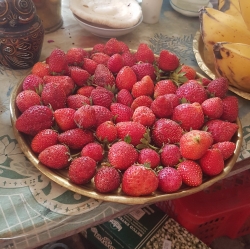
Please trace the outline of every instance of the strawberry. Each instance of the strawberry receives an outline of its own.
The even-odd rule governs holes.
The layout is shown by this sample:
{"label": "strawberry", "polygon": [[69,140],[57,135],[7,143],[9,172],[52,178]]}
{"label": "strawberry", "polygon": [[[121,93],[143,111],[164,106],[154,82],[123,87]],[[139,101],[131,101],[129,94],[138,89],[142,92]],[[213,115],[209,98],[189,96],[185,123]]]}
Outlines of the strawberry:
{"label": "strawberry", "polygon": [[180,161],[181,157],[180,148],[175,144],[164,144],[160,151],[160,156],[162,165],[166,167],[169,166],[173,167],[173,166],[177,165]]}
{"label": "strawberry", "polygon": [[134,100],[131,105],[132,110],[135,110],[137,107],[142,106],[146,106],[150,108],[151,105],[153,101],[154,100],[150,97],[145,95],[141,95],[143,96],[140,96],[134,99]]}
{"label": "strawberry", "polygon": [[158,189],[165,193],[172,193],[177,191],[181,188],[182,184],[182,179],[181,175],[177,169],[170,167],[165,167],[158,172],[158,181],[159,179]]}
{"label": "strawberry", "polygon": [[67,107],[71,108],[75,110],[76,110],[83,106],[84,105],[90,105],[90,98],[87,97],[83,95],[79,94],[73,94],[75,95],[71,95],[67,97],[66,102]]}
{"label": "strawberry", "polygon": [[84,57],[83,64],[82,68],[87,71],[90,75],[93,75],[95,71],[98,64],[97,62],[89,58],[85,58]]}
{"label": "strawberry", "polygon": [[175,122],[180,123],[180,125],[185,131],[196,130],[201,129],[204,123],[204,116],[203,111],[201,105],[197,102],[193,102],[195,103],[184,103],[179,105],[175,107],[173,111],[172,120],[177,121]]}
{"label": "strawberry", "polygon": [[222,98],[226,97],[226,95],[228,91],[228,80],[226,78],[222,77],[212,80],[207,86],[207,90],[212,96]]}
{"label": "strawberry", "polygon": [[111,72],[105,65],[101,64],[99,64],[96,69],[94,75],[93,80],[93,84],[103,87],[108,86],[113,86],[115,83],[115,78]]}
{"label": "strawberry", "polygon": [[110,71],[115,74],[116,72],[117,74],[124,65],[123,59],[121,55],[119,54],[114,54],[108,59],[107,64],[107,66]]}
{"label": "strawberry", "polygon": [[24,90],[17,94],[15,101],[18,109],[22,112],[24,112],[26,110],[30,107],[36,105],[40,105],[41,103],[41,99],[40,97],[35,91],[31,90]]}
{"label": "strawberry", "polygon": [[131,121],[128,121],[124,122],[120,122],[116,124],[117,132],[117,137],[120,139],[125,140],[128,136],[130,139],[130,143],[135,146],[136,146],[141,143],[141,140],[146,132],[146,127],[139,123]]}
{"label": "strawberry", "polygon": [[148,76],[144,76],[141,80],[137,82],[133,85],[132,90],[131,92],[134,98],[136,98],[143,95],[149,96],[153,96],[154,90],[154,83],[152,79],[147,75]]}
{"label": "strawberry", "polygon": [[158,187],[158,178],[155,172],[150,168],[145,167],[144,165],[138,164],[139,165],[134,164],[125,171],[123,175],[122,182],[122,190],[126,195],[138,197],[139,196],[144,196],[152,194]]}
{"label": "strawberry", "polygon": [[154,113],[153,112],[149,107],[144,106],[140,106],[135,109],[133,114],[132,119],[135,122],[137,122],[147,127],[151,127],[155,122],[156,118]]}
{"label": "strawberry", "polygon": [[94,141],[94,137],[92,133],[92,132],[78,128],[76,128],[74,129],[68,130],[63,132],[58,135],[58,140],[61,144],[65,144],[66,145],[71,149],[76,150],[80,150],[87,144]]}
{"label": "strawberry", "polygon": [[69,179],[71,182],[79,185],[83,185],[89,182],[94,176],[96,172],[96,162],[91,158],[87,156],[82,156],[84,157],[79,157],[74,159],[70,164],[68,173]]}
{"label": "strawberry", "polygon": [[237,124],[226,121],[225,121],[218,119],[213,119],[215,120],[210,120],[206,122],[204,126],[207,127],[207,131],[211,133],[214,141],[214,143],[228,141],[230,141],[238,129],[239,128]]}
{"label": "strawberry", "polygon": [[88,129],[94,127],[96,124],[96,119],[95,110],[92,106],[88,105],[83,105],[83,106],[76,110],[75,114],[74,115],[74,120],[77,125],[79,128]]}
{"label": "strawberry", "polygon": [[73,66],[80,66],[80,68],[83,64],[85,56],[86,57],[88,57],[88,52],[83,49],[84,48],[80,48],[72,47],[74,48],[70,48],[66,53],[66,58],[68,65]]}
{"label": "strawberry", "polygon": [[69,108],[63,108],[55,110],[54,114],[54,118],[57,125],[61,131],[64,131],[72,129],[77,128],[77,126],[75,122],[74,121],[74,117],[75,109]]}
{"label": "strawberry", "polygon": [[71,66],[70,69],[70,75],[73,81],[74,81],[77,86],[81,86],[86,85],[91,75],[85,70],[79,67],[75,66]]}
{"label": "strawberry", "polygon": [[68,147],[65,145],[60,144],[57,144],[50,146],[43,150],[38,156],[38,158],[39,162],[48,167],[54,169],[61,169],[66,168],[69,164],[70,158],[70,153]]}
{"label": "strawberry", "polygon": [[135,59],[136,57],[137,62],[145,62],[153,64],[154,60],[154,54],[152,50],[148,45],[144,43],[140,43],[135,54]]}
{"label": "strawberry", "polygon": [[94,53],[103,52],[105,45],[106,44],[99,43],[97,44],[95,44],[92,49],[91,53],[94,54]]}
{"label": "strawberry", "polygon": [[80,154],[82,155],[80,156],[88,156],[93,159],[97,162],[101,162],[103,160],[104,154],[104,150],[102,146],[98,143],[94,142],[93,142],[86,144],[82,149]]}
{"label": "strawberry", "polygon": [[95,105],[92,106],[95,112],[96,122],[95,128],[96,127],[103,123],[107,121],[109,121],[113,120],[114,117],[111,111],[107,108],[103,106]]}
{"label": "strawberry", "polygon": [[119,41],[115,38],[110,38],[105,44],[103,52],[108,55],[111,56],[115,54],[117,54],[121,53],[121,49]]}
{"label": "strawberry", "polygon": [[150,107],[153,112],[157,118],[166,118],[170,117],[173,113],[173,108],[171,103],[163,94],[162,96],[158,96],[152,103]]}
{"label": "strawberry", "polygon": [[212,148],[215,148],[220,150],[223,156],[224,161],[225,160],[231,157],[234,153],[235,147],[236,149],[236,144],[234,142],[228,141],[224,141],[226,142],[219,142],[212,145]]}
{"label": "strawberry", "polygon": [[155,69],[153,65],[149,63],[144,63],[143,62],[136,64],[131,67],[132,69],[135,73],[137,77],[137,81],[140,81],[143,77],[148,75],[149,76],[150,76],[153,81],[156,79]]}
{"label": "strawberry", "polygon": [[129,52],[130,50],[128,46],[125,42],[121,41],[118,41],[120,49],[120,53],[122,54],[126,52]]}
{"label": "strawberry", "polygon": [[177,165],[177,170],[180,174],[182,178],[182,182],[188,186],[194,187],[198,186],[202,184],[202,178],[203,176],[201,168],[199,164],[192,160],[184,160]]}
{"label": "strawberry", "polygon": [[181,155],[185,158],[189,159],[194,160],[200,159],[205,153],[209,147],[213,144],[213,140],[212,136],[209,132],[201,130],[192,130],[190,131],[185,133],[180,139],[180,149]]}
{"label": "strawberry", "polygon": [[160,157],[158,153],[154,150],[150,148],[145,148],[139,151],[138,162],[140,164],[149,164],[152,169],[154,169],[160,165]]}
{"label": "strawberry", "polygon": [[199,79],[200,83],[201,82],[203,86],[207,86],[211,81],[210,79],[202,77],[202,78]]}
{"label": "strawberry", "polygon": [[184,75],[187,79],[188,80],[194,80],[196,77],[196,71],[190,66],[186,65],[182,65],[179,72],[177,73],[181,74],[180,73],[184,74]]}
{"label": "strawberry", "polygon": [[51,128],[53,124],[53,113],[51,109],[49,107],[40,105],[36,105],[29,108],[22,113],[17,119],[15,125],[16,129],[21,132],[34,136],[35,135],[42,130],[45,129]]}
{"label": "strawberry", "polygon": [[31,146],[32,151],[39,154],[40,153],[45,149],[50,146],[54,145],[58,143],[58,134],[55,130],[51,129],[44,129],[38,133],[32,138],[30,146]]}
{"label": "strawberry", "polygon": [[103,193],[109,193],[114,191],[118,189],[121,183],[121,176],[118,170],[111,166],[102,166],[97,172],[94,177],[94,180],[95,188],[98,192]]}
{"label": "strawberry", "polygon": [[76,92],[78,94],[85,96],[89,98],[91,95],[92,90],[96,88],[93,86],[83,86],[79,88],[78,88]]}
{"label": "strawberry", "polygon": [[110,57],[110,56],[102,52],[98,52],[93,54],[92,54],[90,58],[91,59],[97,63],[98,64],[102,64],[106,66],[107,64],[107,62]]}
{"label": "strawberry", "polygon": [[117,129],[113,122],[111,121],[105,121],[97,127],[95,134],[99,141],[104,142],[112,143],[113,142],[117,139]]}
{"label": "strawberry", "polygon": [[67,60],[66,55],[64,51],[58,48],[55,48],[51,53],[49,57],[48,63],[50,72],[54,75],[64,75],[68,70]]}
{"label": "strawberry", "polygon": [[223,106],[222,99],[218,97],[211,97],[213,98],[209,98],[202,103],[201,105],[204,115],[209,119],[216,119],[220,118],[223,112]]}
{"label": "strawberry", "polygon": [[128,52],[124,52],[122,55],[123,60],[124,64],[124,66],[127,66],[131,67],[136,64],[136,59],[134,54],[129,51]]}
{"label": "strawberry", "polygon": [[159,57],[159,68],[164,71],[174,71],[179,65],[179,59],[176,54],[169,52],[171,51],[165,50],[161,50]]}
{"label": "strawberry", "polygon": [[220,119],[225,120],[231,122],[235,122],[238,116],[239,112],[238,101],[237,97],[233,96],[228,96],[222,99],[223,108],[223,112],[220,118]]}
{"label": "strawberry", "polygon": [[29,90],[38,91],[41,87],[42,86],[44,85],[44,82],[42,78],[34,74],[30,74],[26,76],[23,81],[22,86],[23,90]]}
{"label": "strawberry", "polygon": [[224,167],[224,161],[223,156],[220,150],[215,148],[213,149],[208,149],[204,155],[199,159],[199,165],[200,165],[203,172],[205,174],[209,176],[214,176],[219,174],[223,171]]}
{"label": "strawberry", "polygon": [[124,141],[117,141],[119,142],[115,142],[110,148],[108,152],[108,160],[112,166],[113,166],[117,169],[121,170],[125,170],[135,163],[138,159],[138,153],[136,149],[135,149],[133,145],[129,144]]}
{"label": "strawberry", "polygon": [[131,91],[133,86],[137,81],[137,79],[136,75],[132,69],[128,66],[124,66],[118,73],[116,77],[115,82],[116,87],[120,90],[123,89],[127,89],[125,90]]}
{"label": "strawberry", "polygon": [[177,87],[172,80],[161,80],[157,82],[154,88],[154,98],[158,98],[156,97],[167,94],[175,94],[177,89]]}
{"label": "strawberry", "polygon": [[107,108],[109,108],[111,104],[113,101],[114,96],[112,92],[108,90],[103,87],[99,87],[99,86],[97,87],[91,91],[91,96],[90,96],[94,105],[98,105],[103,106]]}
{"label": "strawberry", "polygon": [[131,106],[133,102],[134,99],[133,98],[132,94],[126,89],[122,89],[117,93],[116,98],[117,103],[120,103],[127,106]]}
{"label": "strawberry", "polygon": [[181,103],[180,99],[179,98],[176,94],[165,94],[164,96],[171,104],[173,108],[173,109]]}
{"label": "strawberry", "polygon": [[44,85],[41,95],[41,101],[42,101],[44,105],[50,105],[54,111],[61,108],[65,108],[66,106],[66,99],[67,97],[65,92],[63,88],[63,86],[55,84],[52,82],[51,82]]}
{"label": "strawberry", "polygon": [[46,63],[42,62],[36,62],[33,66],[31,70],[31,73],[34,75],[36,75],[40,77],[41,78],[50,74],[49,67],[50,66]]}
{"label": "strawberry", "polygon": [[182,85],[177,89],[176,94],[180,99],[184,98],[185,99],[189,102],[192,103],[197,102],[201,104],[203,102],[208,98],[207,93],[204,87],[195,80],[190,80],[186,83],[185,83]]}
{"label": "strawberry", "polygon": [[132,111],[131,107],[118,103],[112,103],[110,107],[110,109],[115,118],[115,122],[117,123],[126,121],[130,121],[132,120],[133,110]]}
{"label": "strawberry", "polygon": [[157,120],[154,125],[152,131],[152,139],[156,146],[160,147],[167,143],[178,143],[183,133],[183,130],[179,124],[174,121],[170,119],[167,119],[163,118],[158,120]]}

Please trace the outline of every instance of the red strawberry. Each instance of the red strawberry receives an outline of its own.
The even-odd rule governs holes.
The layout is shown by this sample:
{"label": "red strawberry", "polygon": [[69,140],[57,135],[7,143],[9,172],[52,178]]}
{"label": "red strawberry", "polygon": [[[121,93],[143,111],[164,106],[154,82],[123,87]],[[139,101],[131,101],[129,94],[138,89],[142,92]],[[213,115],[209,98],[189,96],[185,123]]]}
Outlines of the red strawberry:
{"label": "red strawberry", "polygon": [[51,82],[44,85],[41,95],[41,99],[44,105],[50,105],[54,111],[58,109],[66,107],[66,99],[67,97],[65,92],[63,88],[63,86],[55,84],[52,82]]}
{"label": "red strawberry", "polygon": [[115,118],[115,122],[117,123],[127,121],[131,121],[133,113],[133,110],[128,106],[118,103],[112,103],[110,107],[110,109]]}
{"label": "red strawberry", "polygon": [[95,188],[98,192],[103,193],[109,193],[114,191],[118,189],[120,185],[121,181],[121,177],[119,172],[118,171],[118,170],[113,167],[106,166],[102,166],[97,172],[94,177]]}
{"label": "red strawberry", "polygon": [[79,185],[83,185],[89,182],[94,176],[96,172],[96,163],[92,158],[85,156],[83,157],[79,157],[74,159],[71,163],[69,167],[68,176],[69,176],[69,180],[74,183]]}
{"label": "red strawberry", "polygon": [[114,96],[112,92],[108,90],[103,87],[99,87],[99,86],[97,87],[91,91],[91,98],[94,105],[105,106],[103,107],[109,108],[111,104],[113,101]]}
{"label": "red strawberry", "polygon": [[164,97],[171,102],[171,104],[173,108],[173,109],[181,103],[180,99],[179,98],[176,94],[165,94]]}
{"label": "red strawberry", "polygon": [[149,164],[152,169],[153,169],[160,165],[160,157],[158,153],[154,150],[150,148],[145,148],[139,151],[138,163],[141,164]]}
{"label": "red strawberry", "polygon": [[104,150],[102,146],[98,143],[94,142],[92,142],[87,144],[82,148],[81,152],[81,156],[88,156],[93,159],[97,162],[101,162],[103,160],[104,154]]}
{"label": "red strawberry", "polygon": [[49,107],[45,106],[37,105],[29,108],[25,111],[17,118],[15,126],[17,130],[26,134],[33,135],[33,136],[37,134],[40,130],[51,128],[53,124],[53,113],[52,111]]}
{"label": "red strawberry", "polygon": [[238,101],[237,97],[233,96],[228,96],[222,99],[223,108],[223,112],[220,118],[220,119],[225,120],[231,122],[235,122],[238,116],[239,112]]}
{"label": "red strawberry", "polygon": [[212,135],[208,132],[201,130],[192,130],[182,135],[184,136],[180,137],[180,149],[181,155],[185,158],[189,159],[194,160],[200,159],[205,153],[209,147],[213,144],[213,140]]}
{"label": "red strawberry", "polygon": [[120,90],[123,89],[127,89],[125,90],[131,91],[133,86],[137,81],[137,79],[136,75],[132,69],[128,66],[124,66],[118,73],[116,77],[115,83],[117,88]]}
{"label": "red strawberry", "polygon": [[207,131],[211,133],[214,140],[214,143],[228,141],[230,141],[238,129],[239,128],[237,124],[226,121],[224,121],[219,119],[215,119],[213,120],[209,120],[209,121],[205,123],[205,127],[207,127]]}
{"label": "red strawberry", "polygon": [[67,145],[70,149],[76,150],[80,150],[87,144],[94,141],[94,137],[91,131],[85,130],[79,128],[75,128],[75,129],[68,130],[63,132],[58,135],[58,141],[63,144]]}
{"label": "red strawberry", "polygon": [[134,164],[125,171],[123,175],[122,182],[122,190],[126,195],[138,197],[139,196],[144,196],[152,194],[158,187],[158,180],[157,176],[154,171],[150,168],[145,167],[145,166],[140,164],[138,165]]}
{"label": "red strawberry", "polygon": [[201,129],[204,123],[204,116],[202,108],[200,104],[196,102],[192,103],[184,103],[179,105],[174,108],[173,112],[172,119],[178,123],[179,123],[182,128],[187,131]]}
{"label": "red strawberry", "polygon": [[54,145],[58,143],[58,134],[55,130],[51,129],[45,129],[41,131],[34,136],[31,141],[31,149],[36,153],[40,153],[45,149],[50,146]]}
{"label": "red strawberry", "polygon": [[146,106],[150,108],[151,104],[152,104],[153,100],[151,97],[144,95],[142,96],[140,96],[134,99],[133,104],[132,102],[131,107],[134,111],[137,107],[142,106]]}
{"label": "red strawberry", "polygon": [[145,62],[153,64],[154,60],[154,54],[152,50],[148,45],[144,43],[140,43],[135,54],[135,59],[136,57],[137,62]]}
{"label": "red strawberry", "polygon": [[119,53],[121,53],[121,49],[119,41],[115,38],[110,38],[105,44],[103,52],[108,55],[111,56],[114,54]]}
{"label": "red strawberry", "polygon": [[155,69],[153,65],[149,63],[139,63],[131,67],[132,69],[135,73],[137,77],[137,81],[140,81],[143,77],[148,75],[149,76],[150,76],[153,81],[156,79]]}
{"label": "red strawberry", "polygon": [[83,63],[83,67],[82,65],[83,69],[84,69],[91,75],[93,75],[95,71],[98,64],[97,62],[89,58],[84,58]]}
{"label": "red strawberry", "polygon": [[207,86],[211,81],[211,80],[203,77],[199,79],[201,82],[203,86]]}
{"label": "red strawberry", "polygon": [[207,86],[207,89],[209,93],[216,97],[223,98],[226,96],[228,89],[228,82],[226,78],[222,77],[215,79],[210,82]]}
{"label": "red strawberry", "polygon": [[113,120],[114,117],[111,111],[107,108],[103,106],[95,105],[92,106],[95,111],[96,123],[95,127],[96,127],[103,123],[107,121],[109,121]]}
{"label": "red strawberry", "polygon": [[223,106],[222,99],[218,97],[211,97],[213,98],[209,98],[206,100],[201,104],[204,115],[208,117],[210,119],[216,119],[220,118],[223,112]]}
{"label": "red strawberry", "polygon": [[135,122],[137,122],[147,127],[151,127],[154,123],[156,119],[155,115],[152,110],[148,107],[144,106],[140,106],[135,109],[133,114],[132,119]]}
{"label": "red strawberry", "polygon": [[31,70],[31,73],[40,77],[40,78],[44,78],[43,77],[50,74],[49,67],[50,66],[46,63],[42,62],[36,62],[33,66]]}
{"label": "red strawberry", "polygon": [[107,62],[110,57],[110,56],[102,52],[98,52],[93,54],[92,54],[90,58],[91,59],[97,63],[98,64],[102,64],[106,66],[107,64]]}
{"label": "red strawberry", "polygon": [[220,150],[223,156],[224,161],[225,160],[232,156],[234,153],[235,147],[236,149],[236,144],[234,142],[228,141],[224,141],[226,142],[219,142],[212,145],[212,148],[215,148]]}
{"label": "red strawberry", "polygon": [[71,95],[67,97],[66,101],[67,107],[71,108],[75,110],[76,110],[83,106],[84,105],[90,105],[90,101],[91,102],[89,98],[83,95],[79,94],[73,94],[75,95]]}
{"label": "red strawberry", "polygon": [[192,103],[197,102],[201,104],[203,102],[208,98],[207,93],[204,87],[195,80],[191,80],[182,85],[177,89],[176,94],[180,99],[184,98],[185,99],[189,102]]}
{"label": "red strawberry", "polygon": [[91,53],[94,54],[94,53],[103,52],[105,45],[106,44],[99,43],[97,44],[95,44],[92,49]]}
{"label": "red strawberry", "polygon": [[73,66],[71,66],[70,69],[70,75],[73,80],[77,86],[81,86],[86,85],[91,75],[85,70],[79,67]]}
{"label": "red strawberry", "polygon": [[26,76],[23,81],[22,86],[23,90],[29,90],[38,91],[41,87],[42,85],[43,87],[44,82],[42,78],[34,74],[30,74]]}
{"label": "red strawberry", "polygon": [[120,51],[122,54],[131,50],[129,48],[128,46],[125,42],[121,41],[118,41],[120,49]]}
{"label": "red strawberry", "polygon": [[157,118],[166,118],[170,117],[173,113],[173,109],[172,104],[163,94],[162,96],[158,96],[152,103],[150,107],[153,112]]}
{"label": "red strawberry", "polygon": [[161,169],[158,174],[159,185],[158,186],[159,190],[160,190],[165,193],[170,193],[178,191],[181,188],[182,184],[182,179],[181,175],[177,169],[170,167],[166,167],[162,169]]}
{"label": "red strawberry", "polygon": [[123,59],[121,55],[119,54],[114,54],[108,59],[107,64],[107,66],[109,70],[113,73],[118,73],[124,65]]}
{"label": "red strawberry", "polygon": [[48,147],[41,152],[38,156],[38,158],[39,162],[48,167],[54,169],[62,169],[67,167],[69,163],[71,156],[70,158],[70,153],[68,147],[64,145],[60,144],[56,144]]}
{"label": "red strawberry", "polygon": [[167,119],[164,118],[157,120],[154,125],[152,131],[152,139],[156,146],[160,147],[167,143],[178,143],[183,133],[183,128],[182,130],[181,126],[174,121],[170,119]]}
{"label": "red strawberry", "polygon": [[72,129],[77,128],[77,126],[75,122],[74,121],[74,116],[75,110],[71,108],[60,108],[62,109],[57,109],[54,113],[54,118],[57,125],[61,131],[64,131]]}
{"label": "red strawberry", "polygon": [[136,64],[136,59],[134,54],[128,51],[128,52],[123,53],[122,56],[124,64],[124,66],[128,66],[131,67]]}
{"label": "red strawberry", "polygon": [[76,93],[87,97],[89,98],[91,95],[92,90],[96,88],[92,86],[83,86],[79,88]]}
{"label": "red strawberry", "polygon": [[123,141],[119,141],[119,142],[114,143],[110,148],[108,152],[108,160],[112,166],[113,166],[117,169],[121,170],[125,170],[135,163],[138,159],[138,154],[137,150],[133,147],[134,146]]}
{"label": "red strawberry", "polygon": [[95,111],[93,107],[89,105],[84,105],[77,110],[76,111],[74,115],[74,120],[78,127],[81,128],[88,129],[94,127],[96,124],[96,118]]}
{"label": "red strawberry", "polygon": [[48,63],[50,71],[53,75],[63,75],[68,71],[68,67],[66,55],[64,51],[58,48],[55,48],[51,53],[49,57]]}
{"label": "red strawberry", "polygon": [[224,168],[224,161],[223,156],[220,150],[213,148],[215,149],[208,149],[204,155],[199,159],[199,163],[204,174],[205,173],[206,175],[213,176],[220,174]]}
{"label": "red strawberry", "polygon": [[113,122],[111,121],[106,121],[98,126],[96,130],[95,134],[99,141],[104,142],[112,143],[113,142],[117,139],[117,129]]}
{"label": "red strawberry", "polygon": [[174,71],[179,65],[179,59],[176,54],[169,52],[171,51],[165,50],[161,50],[159,57],[159,68],[164,71]]}
{"label": "red strawberry", "polygon": [[202,176],[203,176],[201,168],[199,164],[194,161],[190,160],[186,160],[184,161],[179,163],[177,167],[177,171],[181,174],[182,180],[182,182],[186,184],[188,186],[194,187],[198,186],[202,184]]}
{"label": "red strawberry", "polygon": [[117,136],[118,138],[123,140],[127,138],[128,136],[130,139],[130,143],[135,146],[136,146],[141,143],[141,140],[146,132],[146,127],[139,123],[131,121],[126,121],[128,122],[120,122],[116,124],[117,132]]}
{"label": "red strawberry", "polygon": [[93,83],[98,86],[104,87],[107,86],[113,86],[115,83],[115,78],[111,72],[105,65],[101,64],[99,64],[96,69],[94,75],[93,79]]}
{"label": "red strawberry", "polygon": [[132,90],[131,92],[134,98],[136,98],[143,95],[149,96],[153,96],[154,90],[154,83],[150,76],[144,76],[141,80],[137,82],[133,85]]}
{"label": "red strawberry", "polygon": [[117,103],[120,103],[127,106],[131,106],[133,102],[134,99],[133,98],[132,94],[126,89],[121,89],[117,94],[116,99]]}
{"label": "red strawberry", "polygon": [[186,65],[182,65],[179,72],[177,73],[183,73],[184,75],[187,79],[188,80],[194,80],[196,77],[196,71],[190,66]]}
{"label": "red strawberry", "polygon": [[30,107],[36,105],[40,105],[41,103],[41,99],[39,95],[34,91],[32,90],[25,90],[18,93],[18,94],[15,101],[18,108],[22,113]]}
{"label": "red strawberry", "polygon": [[175,144],[164,144],[160,151],[160,156],[162,165],[166,167],[168,166],[172,166],[172,167],[176,165],[180,162],[181,157],[180,148]]}
{"label": "red strawberry", "polygon": [[73,47],[68,50],[66,54],[66,58],[68,65],[75,66],[82,66],[85,57],[88,57],[88,52],[83,49],[84,48],[79,48]]}
{"label": "red strawberry", "polygon": [[157,82],[154,88],[154,98],[158,98],[156,97],[167,94],[175,94],[177,89],[177,87],[172,80],[162,80]]}

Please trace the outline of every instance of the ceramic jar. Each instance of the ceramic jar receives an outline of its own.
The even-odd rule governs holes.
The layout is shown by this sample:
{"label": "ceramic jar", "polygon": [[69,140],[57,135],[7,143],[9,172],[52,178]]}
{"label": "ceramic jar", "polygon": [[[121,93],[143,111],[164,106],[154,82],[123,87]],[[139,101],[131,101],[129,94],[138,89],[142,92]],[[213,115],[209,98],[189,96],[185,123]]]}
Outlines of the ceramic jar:
{"label": "ceramic jar", "polygon": [[42,48],[44,36],[44,29],[41,20],[37,15],[35,6],[32,0],[0,0],[0,63],[4,66],[9,67],[13,69],[26,69],[31,67],[39,60]]}

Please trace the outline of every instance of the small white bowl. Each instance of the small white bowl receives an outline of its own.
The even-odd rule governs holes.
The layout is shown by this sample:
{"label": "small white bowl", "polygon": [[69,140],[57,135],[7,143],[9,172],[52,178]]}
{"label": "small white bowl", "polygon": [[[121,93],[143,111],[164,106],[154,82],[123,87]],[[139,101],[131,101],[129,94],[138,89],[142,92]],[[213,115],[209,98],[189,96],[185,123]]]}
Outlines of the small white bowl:
{"label": "small white bowl", "polygon": [[127,28],[123,28],[119,29],[112,28],[105,26],[98,26],[92,23],[86,21],[73,14],[74,18],[78,21],[79,25],[83,27],[83,28],[91,33],[96,36],[106,38],[113,38],[117,37],[122,36],[131,32],[137,28],[141,23],[143,19],[143,17],[140,18],[139,22],[135,25],[131,27]]}

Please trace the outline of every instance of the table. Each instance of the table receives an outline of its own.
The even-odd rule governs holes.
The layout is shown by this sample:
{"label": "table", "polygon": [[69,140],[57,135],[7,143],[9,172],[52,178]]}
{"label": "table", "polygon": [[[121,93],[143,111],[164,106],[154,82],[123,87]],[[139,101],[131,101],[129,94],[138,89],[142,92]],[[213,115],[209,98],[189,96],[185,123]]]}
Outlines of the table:
{"label": "table", "polygon": [[[131,211],[139,207],[139,205],[127,205],[116,203],[104,202],[79,195],[64,188],[53,182],[37,170],[25,157],[18,145],[13,133],[10,121],[9,104],[10,94],[16,85],[30,70],[13,70],[0,67],[1,88],[0,95],[0,249],[29,249],[65,237],[69,236],[89,227]],[[186,17],[174,11],[167,0],[163,4],[161,16],[159,23],[152,25],[143,23],[133,33],[117,38],[128,44],[130,48],[136,49],[141,41],[148,44],[156,54],[163,49],[168,49],[178,55],[183,63],[193,66],[197,71],[202,73],[198,67],[192,49],[193,38],[199,29],[199,21],[197,17]],[[45,35],[41,57],[44,61],[54,48],[60,48],[66,51],[71,47],[91,47],[97,43],[105,43],[107,39],[96,37],[81,28],[77,23],[68,7],[68,0],[62,0],[62,8],[63,26],[56,31]],[[243,166],[238,166],[234,172],[242,171],[249,167],[250,147],[250,115],[249,110],[250,104],[248,100],[239,97],[240,117],[243,129],[243,146],[237,162],[243,162]]]}

